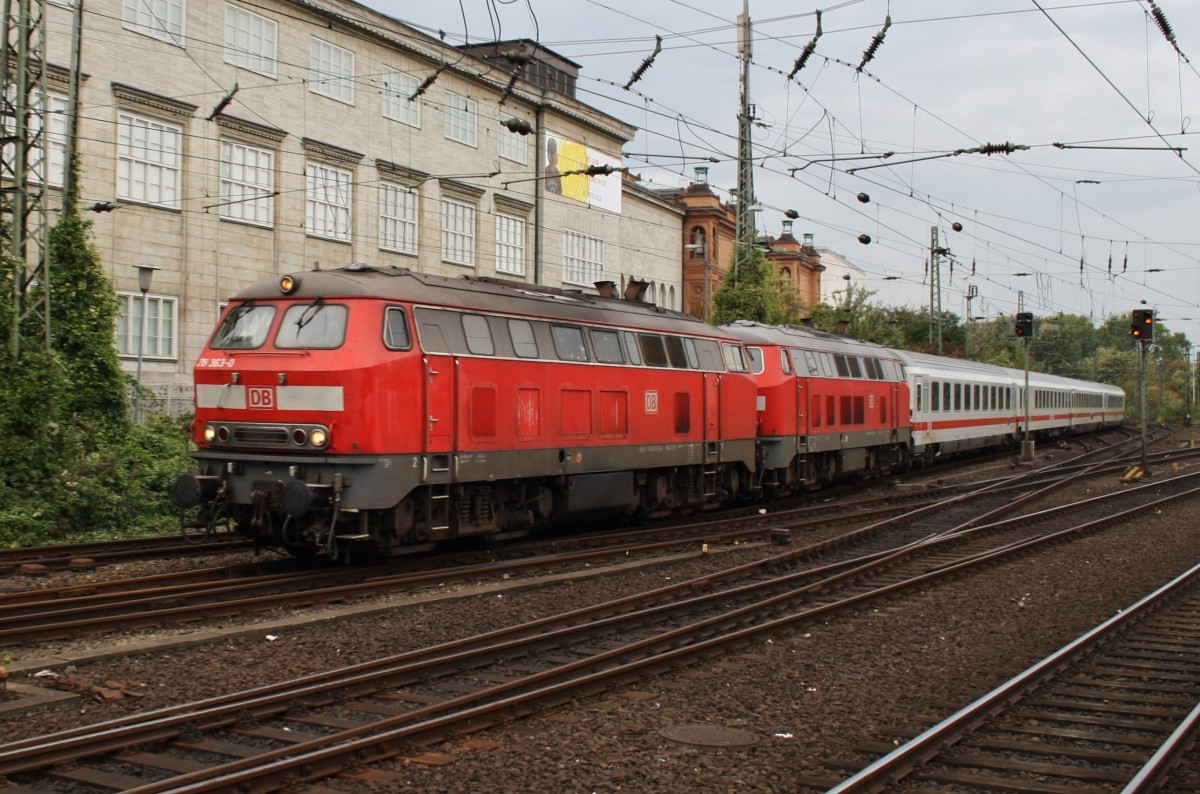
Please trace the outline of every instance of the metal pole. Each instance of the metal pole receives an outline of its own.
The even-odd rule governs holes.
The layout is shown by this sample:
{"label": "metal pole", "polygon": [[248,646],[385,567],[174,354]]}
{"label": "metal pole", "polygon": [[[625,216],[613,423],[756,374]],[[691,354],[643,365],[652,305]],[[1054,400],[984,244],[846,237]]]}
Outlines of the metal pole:
{"label": "metal pole", "polygon": [[147,289],[142,289],[141,324],[135,382],[136,380],[134,407],[134,423],[140,423],[141,415],[141,389],[142,369],[145,343],[147,310]]}
{"label": "metal pole", "polygon": [[1029,337],[1024,339],[1025,346],[1024,365],[1024,399],[1025,417],[1021,456],[1021,462],[1032,462],[1034,458],[1033,443],[1030,438],[1031,410],[1031,401],[1029,371]]}
{"label": "metal pole", "polygon": [[704,272],[704,305],[703,318],[706,323],[709,322],[710,316],[711,296],[709,247],[712,243],[711,234],[704,244],[703,252],[704,256],[703,266]]}
{"label": "metal pole", "polygon": [[1146,420],[1147,408],[1147,377],[1146,358],[1147,340],[1142,339],[1139,345],[1139,373],[1140,395],[1141,443],[1141,466],[1148,475],[1147,434]]}

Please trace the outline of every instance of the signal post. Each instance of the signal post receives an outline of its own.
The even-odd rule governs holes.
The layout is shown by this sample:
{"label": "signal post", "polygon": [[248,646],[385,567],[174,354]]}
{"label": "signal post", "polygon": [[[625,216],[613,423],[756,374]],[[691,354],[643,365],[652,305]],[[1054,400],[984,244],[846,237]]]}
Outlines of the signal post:
{"label": "signal post", "polygon": [[1029,377],[1029,358],[1030,350],[1029,343],[1033,335],[1033,313],[1021,311],[1016,314],[1015,319],[1014,333],[1017,338],[1022,339],[1025,345],[1024,366],[1024,393],[1023,400],[1025,412],[1024,428],[1020,459],[1021,463],[1031,463],[1034,459],[1034,443],[1031,439],[1030,433],[1031,413],[1031,399]]}
{"label": "signal post", "polygon": [[1131,326],[1131,337],[1138,343],[1139,365],[1139,392],[1141,435],[1141,467],[1146,477],[1150,474],[1148,463],[1146,414],[1147,390],[1147,374],[1146,370],[1147,348],[1154,338],[1155,312],[1150,309],[1136,309],[1132,311]]}

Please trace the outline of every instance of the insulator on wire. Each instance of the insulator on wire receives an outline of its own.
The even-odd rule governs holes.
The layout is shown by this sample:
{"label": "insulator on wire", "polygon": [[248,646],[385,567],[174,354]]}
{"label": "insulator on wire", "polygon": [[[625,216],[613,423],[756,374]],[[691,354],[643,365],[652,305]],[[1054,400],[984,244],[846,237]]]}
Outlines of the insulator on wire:
{"label": "insulator on wire", "polygon": [[890,14],[885,17],[885,22],[881,30],[875,35],[867,49],[864,53],[862,60],[855,71],[861,72],[865,65],[874,57],[877,50],[885,38],[886,32],[891,26]]}
{"label": "insulator on wire", "polygon": [[864,203],[868,203],[870,200],[870,195],[864,192],[859,192],[856,197],[859,202]]}
{"label": "insulator on wire", "polygon": [[638,81],[652,64],[662,48],[662,39],[660,35],[655,35],[656,42],[654,50],[633,73],[629,81],[625,84],[624,89],[628,90],[632,84]]}
{"label": "insulator on wire", "polygon": [[510,118],[503,121],[502,125],[510,131],[516,134],[523,135],[529,135],[532,131],[532,127],[529,121],[524,119]]}
{"label": "insulator on wire", "polygon": [[408,101],[412,101],[420,96],[433,84],[443,71],[447,68],[447,64],[442,64],[429,76],[428,76],[408,98]]}
{"label": "insulator on wire", "polygon": [[951,224],[952,231],[959,232],[963,230],[963,226],[961,222],[956,221]]}
{"label": "insulator on wire", "polygon": [[873,241],[870,236],[866,234],[860,234],[857,239],[860,243],[865,245],[869,244]]}
{"label": "insulator on wire", "polygon": [[795,62],[792,70],[787,77],[789,81],[803,68],[810,57],[815,51],[816,43],[822,34],[821,21],[821,10],[816,10],[816,30],[813,39],[806,45],[801,54]]}
{"label": "insulator on wire", "polygon": [[1165,13],[1155,4],[1154,0],[1150,0],[1151,10],[1151,14],[1157,26],[1162,34],[1178,53],[1182,56],[1177,43],[1170,23],[1166,17]]}

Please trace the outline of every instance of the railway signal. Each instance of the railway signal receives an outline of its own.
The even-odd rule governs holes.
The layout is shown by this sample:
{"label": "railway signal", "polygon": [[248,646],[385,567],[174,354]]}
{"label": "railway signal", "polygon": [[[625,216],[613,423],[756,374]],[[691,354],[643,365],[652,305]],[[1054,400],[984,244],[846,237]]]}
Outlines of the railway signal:
{"label": "railway signal", "polygon": [[1026,312],[1020,312],[1015,315],[1015,323],[1014,332],[1017,337],[1022,338],[1031,338],[1033,334],[1033,317],[1032,313]]}
{"label": "railway signal", "polygon": [[1152,341],[1154,337],[1154,325],[1155,321],[1154,314],[1154,310],[1144,309],[1135,309],[1132,313],[1131,336],[1135,339],[1146,341]]}

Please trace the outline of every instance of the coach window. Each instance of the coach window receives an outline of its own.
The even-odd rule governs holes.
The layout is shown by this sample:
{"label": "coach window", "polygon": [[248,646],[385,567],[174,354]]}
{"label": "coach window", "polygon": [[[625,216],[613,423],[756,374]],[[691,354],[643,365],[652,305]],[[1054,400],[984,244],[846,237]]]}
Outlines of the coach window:
{"label": "coach window", "polygon": [[326,304],[319,299],[312,303],[291,306],[285,314],[276,337],[276,347],[283,348],[333,349],[341,346],[344,340],[348,311],[345,305]]}
{"label": "coach window", "polygon": [[976,410],[982,407],[980,400],[980,387],[981,386],[977,385],[972,386],[973,398],[973,404]]}
{"label": "coach window", "polygon": [[864,374],[860,364],[859,356],[846,356],[847,363],[849,367],[850,377],[862,379]]}
{"label": "coach window", "polygon": [[462,323],[468,351],[477,355],[495,355],[495,349],[489,326],[486,318],[480,315],[470,314],[463,314]]}
{"label": "coach window", "polygon": [[822,372],[823,375],[831,378],[835,376],[835,370],[832,353],[824,352],[818,353]]}
{"label": "coach window", "polygon": [[665,336],[664,341],[670,365],[674,368],[688,369],[689,363],[684,348],[682,337],[670,336]]}
{"label": "coach window", "polygon": [[695,340],[688,338],[683,338],[683,348],[689,369],[701,369],[700,362]]}
{"label": "coach window", "polygon": [[588,361],[588,356],[581,328],[572,326],[562,326],[554,325],[552,329],[552,336],[556,352],[560,360],[569,361]]}
{"label": "coach window", "polygon": [[515,354],[521,358],[538,358],[539,352],[532,325],[527,320],[512,319],[508,321],[508,328]]}
{"label": "coach window", "polygon": [[385,314],[384,343],[387,348],[397,350],[408,350],[411,346],[411,342],[406,314],[401,307],[388,307]]}
{"label": "coach window", "polygon": [[833,358],[836,368],[837,376],[844,378],[850,377],[850,370],[845,356],[841,354],[834,354]]}
{"label": "coach window", "polygon": [[940,411],[940,388],[938,382],[932,382],[930,393],[931,397],[931,404],[930,411],[935,412]]}
{"label": "coach window", "polygon": [[787,349],[781,347],[779,350],[780,358],[780,364],[783,374],[788,375],[792,375],[792,368]]}
{"label": "coach window", "polygon": [[950,411],[952,406],[951,399],[951,384],[948,382],[942,382],[942,403],[943,407],[942,410],[946,411]]}
{"label": "coach window", "polygon": [[592,329],[591,334],[592,344],[598,362],[611,364],[624,364],[619,337],[616,332]]}
{"label": "coach window", "polygon": [[958,383],[954,383],[954,410],[958,411],[962,410],[962,384]]}
{"label": "coach window", "polygon": [[746,349],[750,359],[750,369],[753,374],[762,374],[764,371],[764,358],[762,349],[757,347],[747,347]]}
{"label": "coach window", "polygon": [[631,364],[637,366],[642,364],[641,354],[634,333],[627,331],[622,331],[621,335],[629,360]]}
{"label": "coach window", "polygon": [[666,349],[660,336],[649,334],[639,334],[638,338],[640,350],[644,361],[647,366],[664,367],[668,366],[668,361]]}

